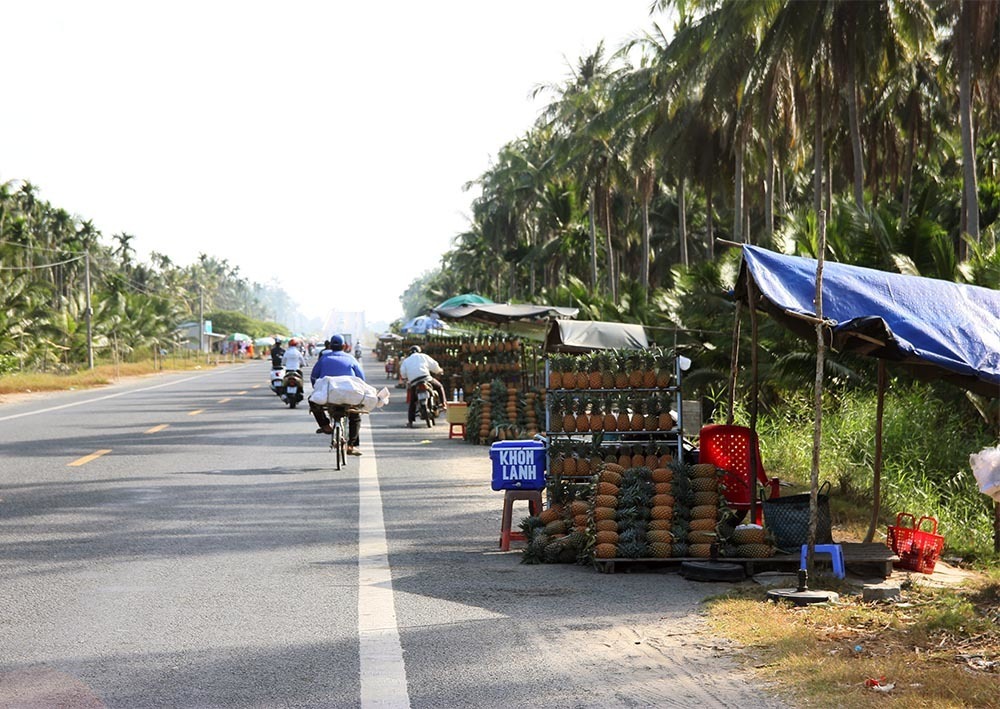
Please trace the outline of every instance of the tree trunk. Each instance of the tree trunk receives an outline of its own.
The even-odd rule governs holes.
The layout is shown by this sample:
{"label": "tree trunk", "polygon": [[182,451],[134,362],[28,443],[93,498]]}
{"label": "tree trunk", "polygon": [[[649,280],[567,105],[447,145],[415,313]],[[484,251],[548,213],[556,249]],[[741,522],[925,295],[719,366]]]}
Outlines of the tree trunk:
{"label": "tree trunk", "polygon": [[814,125],[814,211],[817,217],[822,208],[823,178],[824,174],[823,169],[823,129],[822,124],[823,104],[822,78],[821,73],[816,78],[815,94],[816,98]]}
{"label": "tree trunk", "polygon": [[648,300],[648,292],[650,281],[650,236],[649,207],[650,197],[644,190],[642,205],[642,231],[641,250],[640,281],[642,288],[644,301]]}
{"label": "tree trunk", "polygon": [[588,211],[589,221],[590,253],[590,263],[591,267],[590,272],[590,282],[591,292],[596,291],[597,285],[597,267],[596,244],[595,196],[593,187],[591,187],[589,193],[589,207]]}
{"label": "tree trunk", "polygon": [[[971,46],[973,29],[972,20],[973,3],[968,0],[963,0],[960,13],[958,33],[960,114],[963,170],[963,190],[965,197],[965,231],[973,241],[978,242],[980,238],[976,168],[975,161],[975,141],[972,110],[972,50]],[[964,241],[959,241],[959,257],[965,259],[967,249]]]}
{"label": "tree trunk", "polygon": [[707,255],[709,260],[714,260],[715,256],[714,241],[713,193],[713,180],[709,177],[706,187],[706,225]]}
{"label": "tree trunk", "polygon": [[907,147],[907,151],[904,160],[903,190],[901,207],[900,222],[901,226],[905,224],[909,216],[912,185],[914,155],[916,144],[916,128],[911,118],[911,125],[910,136]]}
{"label": "tree trunk", "polygon": [[774,209],[774,158],[773,141],[769,136],[766,142],[766,160],[764,190],[764,202],[765,232],[769,244],[773,241],[774,225],[774,219],[773,215]]}
{"label": "tree trunk", "polygon": [[852,65],[848,70],[845,91],[848,109],[851,140],[854,178],[854,194],[855,204],[859,211],[864,209],[864,171],[858,109],[858,94]]}
{"label": "tree trunk", "polygon": [[742,211],[743,207],[743,130],[741,126],[737,131],[738,138],[736,147],[735,164],[734,193],[733,206],[734,206],[733,229],[732,240],[736,242],[743,242],[743,215]]}
{"label": "tree trunk", "polygon": [[678,209],[679,227],[680,247],[681,263],[685,268],[689,267],[688,238],[686,222],[685,183],[685,179],[681,177],[678,183]]}
{"label": "tree trunk", "polygon": [[605,224],[605,246],[608,265],[608,291],[613,301],[617,303],[617,285],[614,252],[612,244],[611,229],[611,218],[610,189],[606,188],[604,192]]}

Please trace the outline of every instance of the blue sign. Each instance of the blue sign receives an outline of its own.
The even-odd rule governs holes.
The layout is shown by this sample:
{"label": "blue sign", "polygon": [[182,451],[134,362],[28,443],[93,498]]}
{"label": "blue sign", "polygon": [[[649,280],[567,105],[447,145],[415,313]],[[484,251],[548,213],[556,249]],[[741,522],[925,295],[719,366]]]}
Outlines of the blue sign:
{"label": "blue sign", "polygon": [[545,488],[545,451],[544,444],[538,441],[504,441],[491,444],[490,457],[493,465],[492,490],[522,489],[527,490],[536,490]]}

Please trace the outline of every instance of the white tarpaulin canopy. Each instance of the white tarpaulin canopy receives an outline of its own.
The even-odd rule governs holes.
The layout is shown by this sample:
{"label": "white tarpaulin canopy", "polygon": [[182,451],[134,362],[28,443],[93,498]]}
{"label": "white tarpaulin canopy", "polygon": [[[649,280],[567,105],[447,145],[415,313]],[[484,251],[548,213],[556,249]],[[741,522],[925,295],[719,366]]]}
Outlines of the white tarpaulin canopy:
{"label": "white tarpaulin canopy", "polygon": [[545,349],[550,352],[580,353],[603,349],[645,349],[649,346],[643,325],[598,321],[553,320],[550,325],[546,338]]}

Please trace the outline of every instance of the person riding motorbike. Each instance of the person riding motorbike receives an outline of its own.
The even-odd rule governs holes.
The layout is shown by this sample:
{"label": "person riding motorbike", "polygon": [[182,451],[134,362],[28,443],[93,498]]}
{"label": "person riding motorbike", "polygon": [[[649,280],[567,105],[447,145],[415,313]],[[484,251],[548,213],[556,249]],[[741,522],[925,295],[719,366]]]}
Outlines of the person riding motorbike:
{"label": "person riding motorbike", "polygon": [[282,366],[282,358],[286,351],[282,345],[283,341],[281,337],[275,337],[275,342],[270,351],[272,369],[280,369]]}
{"label": "person riding motorbike", "polygon": [[281,365],[287,370],[292,369],[302,371],[306,364],[306,360],[298,346],[298,340],[294,338],[289,340],[289,347],[285,352],[281,360]]}
{"label": "person riding motorbike", "polygon": [[409,401],[407,426],[412,428],[416,419],[417,397],[413,386],[427,379],[438,394],[442,410],[447,410],[447,396],[441,382],[434,378],[431,374],[444,374],[443,370],[435,359],[422,352],[418,345],[414,345],[409,348],[409,354],[399,365],[399,375],[406,380]]}
{"label": "person riding motorbike", "polygon": [[[327,376],[355,376],[365,380],[365,376],[356,359],[345,351],[345,341],[341,335],[332,335],[326,343],[331,351],[321,356],[312,369],[310,378],[313,387],[319,378]],[[362,452],[358,451],[361,418],[359,413],[348,413],[348,425],[346,454],[360,456]],[[319,425],[318,433],[332,433],[331,423],[324,406],[310,401],[310,410]]]}

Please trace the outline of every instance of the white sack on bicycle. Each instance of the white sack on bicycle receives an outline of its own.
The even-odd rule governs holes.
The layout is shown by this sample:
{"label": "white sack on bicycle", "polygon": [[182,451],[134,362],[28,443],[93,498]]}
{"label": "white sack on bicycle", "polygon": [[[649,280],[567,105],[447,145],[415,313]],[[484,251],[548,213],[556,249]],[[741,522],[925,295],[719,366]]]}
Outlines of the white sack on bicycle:
{"label": "white sack on bicycle", "polygon": [[317,380],[309,397],[310,401],[320,405],[325,404],[356,407],[369,412],[385,405],[389,399],[389,390],[385,387],[378,391],[359,377],[348,375],[340,376],[326,376]]}

